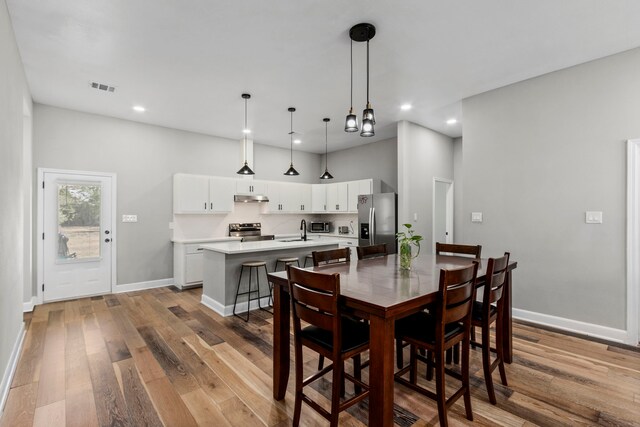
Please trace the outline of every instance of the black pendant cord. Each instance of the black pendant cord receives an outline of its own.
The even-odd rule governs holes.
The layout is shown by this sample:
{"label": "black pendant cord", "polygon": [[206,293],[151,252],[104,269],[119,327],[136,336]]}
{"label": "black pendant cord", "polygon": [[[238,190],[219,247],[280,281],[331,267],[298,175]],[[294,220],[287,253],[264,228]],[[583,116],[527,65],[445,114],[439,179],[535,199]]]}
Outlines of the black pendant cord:
{"label": "black pendant cord", "polygon": [[351,40],[350,47],[350,74],[351,72],[350,79],[350,92],[351,90],[350,99],[350,112],[354,111],[353,110],[353,52],[353,40]]}
{"label": "black pendant cord", "polygon": [[328,169],[328,124],[328,120],[326,120],[325,123],[325,171],[329,170]]}
{"label": "black pendant cord", "polygon": [[369,40],[367,40],[367,59],[366,63],[367,81],[367,108],[369,108],[369,83]]}
{"label": "black pendant cord", "polygon": [[291,166],[293,165],[292,160],[292,156],[293,138],[293,129],[292,125],[293,119],[293,111],[290,111],[290,162]]}
{"label": "black pendant cord", "polygon": [[243,100],[245,101],[244,122],[244,127],[243,131],[244,137],[244,155],[245,165],[247,165],[247,136],[246,132],[247,128],[247,97]]}

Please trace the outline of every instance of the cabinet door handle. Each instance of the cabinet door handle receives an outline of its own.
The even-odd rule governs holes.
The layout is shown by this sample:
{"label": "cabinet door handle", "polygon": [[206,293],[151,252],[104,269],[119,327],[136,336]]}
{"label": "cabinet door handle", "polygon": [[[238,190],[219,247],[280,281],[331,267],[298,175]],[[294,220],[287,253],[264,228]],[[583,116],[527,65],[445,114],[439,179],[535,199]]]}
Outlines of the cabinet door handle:
{"label": "cabinet door handle", "polygon": [[203,251],[203,248],[197,248],[197,251]]}
{"label": "cabinet door handle", "polygon": [[204,210],[207,210],[207,204],[208,203],[204,202]]}
{"label": "cabinet door handle", "polygon": [[213,208],[213,205],[211,201],[210,206],[210,210],[214,209]]}

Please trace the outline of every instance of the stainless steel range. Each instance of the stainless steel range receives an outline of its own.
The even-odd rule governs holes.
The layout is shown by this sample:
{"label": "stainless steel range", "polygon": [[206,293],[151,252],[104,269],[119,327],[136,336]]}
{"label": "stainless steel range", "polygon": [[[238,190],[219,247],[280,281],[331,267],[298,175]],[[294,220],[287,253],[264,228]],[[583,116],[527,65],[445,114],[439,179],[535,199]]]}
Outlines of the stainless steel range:
{"label": "stainless steel range", "polygon": [[230,223],[229,226],[229,237],[241,237],[243,242],[251,241],[270,240],[274,240],[275,235],[262,235],[261,230],[261,223]]}

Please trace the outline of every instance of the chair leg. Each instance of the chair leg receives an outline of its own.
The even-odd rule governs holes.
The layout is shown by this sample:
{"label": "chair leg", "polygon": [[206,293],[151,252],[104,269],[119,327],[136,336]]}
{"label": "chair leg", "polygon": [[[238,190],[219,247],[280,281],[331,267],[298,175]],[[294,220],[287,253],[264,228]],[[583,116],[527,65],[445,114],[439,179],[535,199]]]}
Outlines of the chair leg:
{"label": "chair leg", "polygon": [[447,364],[451,364],[452,362],[453,349],[451,348],[447,350],[446,349],[446,354],[445,363]]}
{"label": "chair leg", "polygon": [[[359,354],[353,357],[354,375],[354,376],[357,380],[361,380],[361,355]],[[354,388],[355,394],[358,394],[362,392],[362,387],[356,384],[355,383]]]}
{"label": "chair leg", "polygon": [[415,345],[411,344],[410,347],[410,381],[413,385],[417,383],[417,364],[416,349]]}
{"label": "chair leg", "polygon": [[447,427],[446,399],[445,392],[445,363],[443,351],[438,351],[435,357],[436,361],[435,365],[436,373],[436,396],[440,426]]}
{"label": "chair leg", "polygon": [[490,340],[489,325],[485,323],[482,327],[482,356],[483,368],[485,380],[486,387],[490,402],[495,405],[497,403],[496,399],[492,380],[491,363]]}
{"label": "chair leg", "polygon": [[341,394],[341,390],[343,387],[343,377],[342,373],[344,368],[344,363],[339,361],[335,360],[333,364],[332,389],[331,403],[330,418],[330,427],[338,427],[339,410],[338,412]]}
{"label": "chair leg", "polygon": [[[433,365],[431,364],[427,364],[426,379],[429,381],[433,380]],[[431,351],[427,351],[427,358],[430,362],[434,360],[433,354]]]}
{"label": "chair leg", "polygon": [[318,359],[318,371],[322,370],[323,369],[324,361],[324,356],[320,355]]}
{"label": "chair leg", "polygon": [[504,350],[502,344],[502,340],[503,336],[501,324],[501,318],[496,323],[496,352],[498,360],[499,360],[498,365],[502,384],[506,386],[508,385],[504,363]]}
{"label": "chair leg", "polygon": [[460,346],[459,344],[455,344],[453,348],[453,363],[455,364],[459,364],[460,362]]}
{"label": "chair leg", "polygon": [[[344,375],[341,375],[340,378],[341,378],[340,389],[340,397],[343,398],[346,396],[346,392],[345,379]],[[345,366],[345,365],[344,361],[341,361],[340,364],[341,368],[341,372],[344,372]]]}
{"label": "chair leg", "polygon": [[396,339],[396,364],[398,369],[402,369],[404,363],[403,362],[403,347],[402,340],[400,339]]}
{"label": "chair leg", "polygon": [[462,356],[462,363],[461,370],[462,380],[462,384],[465,390],[464,395],[464,400],[465,406],[466,416],[468,420],[473,421],[473,416],[471,404],[470,387],[469,370],[470,348],[470,342],[469,338],[463,339]]}
{"label": "chair leg", "polygon": [[[471,342],[476,341],[475,327],[472,324],[470,329],[471,333]],[[477,347],[475,344],[471,343],[471,348],[475,349]]]}
{"label": "chair leg", "polygon": [[295,343],[295,393],[294,412],[292,426],[297,427],[299,424],[300,420],[302,400],[303,386],[303,362],[302,358],[303,356],[302,347],[299,343]]}

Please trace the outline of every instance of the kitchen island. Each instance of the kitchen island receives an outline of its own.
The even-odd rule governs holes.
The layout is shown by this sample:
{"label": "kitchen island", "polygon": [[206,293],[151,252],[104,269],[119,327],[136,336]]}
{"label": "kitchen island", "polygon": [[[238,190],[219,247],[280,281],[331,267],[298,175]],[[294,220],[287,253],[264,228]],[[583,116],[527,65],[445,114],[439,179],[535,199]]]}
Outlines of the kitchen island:
{"label": "kitchen island", "polygon": [[[297,239],[274,240],[245,242],[231,241],[200,245],[204,252],[203,269],[203,283],[202,304],[210,308],[223,316],[231,316],[242,263],[257,260],[266,261],[268,272],[273,271],[277,259],[284,257],[297,257],[302,267],[305,257],[313,251],[333,249],[338,247],[342,240],[338,238],[323,238],[304,241]],[[259,275],[260,281],[260,293],[264,305],[268,304],[269,292],[269,287],[266,275],[261,266]],[[242,301],[238,301],[236,312],[244,312],[247,308],[246,297],[242,297]],[[247,289],[249,275],[246,267],[240,292]],[[257,301],[252,301],[250,309],[257,308]],[[251,281],[256,281],[254,273]]]}

